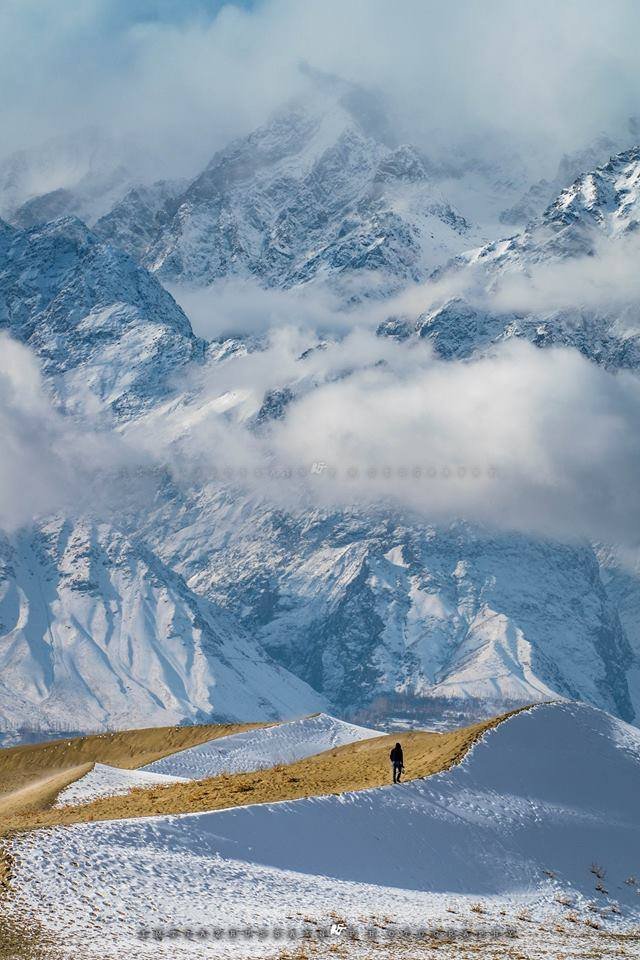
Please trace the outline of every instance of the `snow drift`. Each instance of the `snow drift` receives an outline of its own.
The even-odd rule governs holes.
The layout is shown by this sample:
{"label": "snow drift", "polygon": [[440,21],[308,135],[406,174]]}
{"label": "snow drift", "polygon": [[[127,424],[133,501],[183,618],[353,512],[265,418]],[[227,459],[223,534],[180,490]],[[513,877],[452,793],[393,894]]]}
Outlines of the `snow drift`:
{"label": "snow drift", "polygon": [[196,779],[215,776],[224,773],[241,773],[274,766],[278,764],[288,764],[354,741],[382,736],[382,732],[347,723],[325,713],[212,740],[153,762],[142,769],[149,772]]}
{"label": "snow drift", "polygon": [[61,806],[88,803],[101,797],[123,795],[137,788],[148,788],[180,782],[184,782],[184,778],[135,770],[128,770],[100,763],[96,763],[91,771],[68,787],[59,794],[55,806]]}
{"label": "snow drift", "polygon": [[[66,943],[95,944],[120,956],[146,949],[136,938],[136,927],[169,924],[195,925],[284,922],[285,916],[324,918],[333,910],[350,920],[388,914],[390,903],[397,922],[425,924],[452,917],[445,911],[455,902],[458,915],[473,920],[472,899],[481,896],[512,916],[523,903],[538,916],[561,915],[560,895],[580,915],[591,901],[602,923],[629,925],[640,918],[637,887],[629,880],[638,873],[640,842],[640,734],[628,725],[592,708],[574,703],[543,705],[507,720],[484,738],[458,767],[429,779],[380,789],[200,814],[80,825],[43,832],[13,843],[18,907],[38,905],[49,927],[65,932]],[[207,945],[152,944],[155,954],[209,956]],[[268,945],[239,943],[244,954],[268,950]],[[100,933],[91,924],[99,900],[101,918]],[[604,880],[599,881],[590,868],[599,863]],[[76,889],[78,876],[84,878],[81,898]],[[72,917],[65,905],[77,903]]]}

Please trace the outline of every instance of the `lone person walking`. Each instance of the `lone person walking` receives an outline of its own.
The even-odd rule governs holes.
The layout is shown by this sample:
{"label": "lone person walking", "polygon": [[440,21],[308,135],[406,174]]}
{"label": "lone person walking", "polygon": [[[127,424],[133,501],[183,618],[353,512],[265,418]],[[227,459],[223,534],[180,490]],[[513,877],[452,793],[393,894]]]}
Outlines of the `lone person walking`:
{"label": "lone person walking", "polygon": [[399,741],[393,748],[390,753],[390,758],[393,769],[393,783],[401,783],[401,775],[404,770],[403,759],[403,752]]}

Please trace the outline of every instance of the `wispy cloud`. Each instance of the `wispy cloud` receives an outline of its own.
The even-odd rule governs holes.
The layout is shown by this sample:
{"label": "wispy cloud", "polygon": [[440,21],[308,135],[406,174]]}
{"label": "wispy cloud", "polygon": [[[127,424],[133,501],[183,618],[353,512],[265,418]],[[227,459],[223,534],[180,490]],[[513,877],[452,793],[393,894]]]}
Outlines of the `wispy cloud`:
{"label": "wispy cloud", "polygon": [[403,134],[434,150],[436,139],[449,145],[467,139],[490,155],[489,139],[503,152],[507,143],[549,155],[555,164],[560,153],[606,128],[613,129],[637,109],[640,74],[636,45],[640,24],[640,7],[632,0],[614,0],[606,5],[590,0],[517,4],[504,0],[450,4],[437,0],[408,0],[400,9],[384,0],[326,0],[304,3],[293,0],[268,0],[255,4],[187,1],[183,3],[104,0],[81,4],[65,0],[49,5],[33,0],[6,0],[0,11],[0,81],[3,91],[0,113],[5,151],[90,122],[115,133],[139,135],[147,150],[158,157],[158,173],[193,167],[233,135],[248,130],[284,99],[305,89],[307,81],[298,67],[301,61],[382,91]]}
{"label": "wispy cloud", "polygon": [[[464,363],[446,363],[435,358],[426,343],[398,344],[361,329],[298,360],[310,333],[279,330],[267,348],[211,367],[186,401],[133,427],[129,443],[168,463],[178,484],[229,484],[283,508],[367,509],[380,507],[414,513],[424,520],[445,521],[460,517],[492,527],[564,539],[589,538],[638,545],[640,520],[634,503],[640,475],[640,441],[636,427],[640,413],[640,382],[632,374],[610,374],[571,349],[540,350],[522,341],[503,344],[489,356]],[[286,383],[297,400],[283,408],[283,416],[256,432],[254,420],[266,394]]]}
{"label": "wispy cloud", "polygon": [[59,512],[75,517],[85,511],[94,511],[97,516],[106,516],[122,508],[122,496],[142,497],[149,488],[150,477],[139,471],[130,483],[129,468],[151,468],[155,462],[139,451],[132,451],[114,430],[96,429],[90,421],[85,423],[62,415],[56,410],[46,390],[37,360],[28,348],[0,333],[0,432],[3,448],[0,464],[0,529],[12,530],[50,513]]}

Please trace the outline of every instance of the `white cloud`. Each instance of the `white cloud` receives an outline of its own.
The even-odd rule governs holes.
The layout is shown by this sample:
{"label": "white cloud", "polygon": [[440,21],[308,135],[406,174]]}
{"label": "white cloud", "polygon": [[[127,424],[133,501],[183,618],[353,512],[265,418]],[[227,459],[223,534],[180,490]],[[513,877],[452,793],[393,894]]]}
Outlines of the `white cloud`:
{"label": "white cloud", "polygon": [[[361,329],[299,360],[301,348],[313,340],[308,332],[280,330],[273,334],[268,348],[215,365],[192,390],[189,402],[142,422],[129,437],[130,446],[145,445],[170,466],[178,483],[237,482],[242,489],[287,510],[308,507],[405,510],[431,522],[462,517],[491,527],[564,539],[587,538],[636,546],[640,538],[640,518],[636,506],[640,469],[640,381],[632,374],[612,374],[594,365],[576,351],[563,349],[540,350],[522,341],[503,344],[491,356],[463,363],[447,363],[434,358],[426,343],[398,344]],[[266,431],[256,432],[253,425],[264,394],[287,383],[298,397]]]}
{"label": "white cloud", "polygon": [[62,0],[49,6],[36,0],[7,0],[0,10],[0,81],[3,91],[1,118],[5,151],[92,122],[118,134],[137,134],[167,173],[203,162],[213,149],[254,126],[281,101],[306,87],[298,65],[303,62],[382,91],[405,135],[433,149],[436,136],[449,147],[459,139],[475,139],[478,151],[491,140],[502,153],[506,141],[540,149],[556,162],[563,149],[571,149],[604,128],[613,130],[637,109],[640,75],[636,43],[640,25],[640,9],[634,0],[613,0],[605,5],[591,0],[539,1],[535,4],[473,0],[452,4],[439,0],[407,0],[400,8],[383,0],[264,0],[252,9],[231,3],[163,4],[152,18],[147,4],[100,0],[85,4]]}
{"label": "white cloud", "polygon": [[29,349],[2,333],[0,337],[0,435],[2,439],[2,456],[0,460],[0,529],[13,530],[43,515],[59,511],[69,515],[77,515],[89,509],[102,514],[122,508],[122,495],[140,496],[149,479],[139,475],[130,490],[126,475],[129,467],[149,465],[150,461],[137,450],[136,454],[112,431],[95,431],[90,424],[83,424],[63,416],[54,409],[46,392],[37,361]]}
{"label": "white cloud", "polygon": [[[276,433],[275,441],[283,459],[298,462],[324,461],[338,469],[337,479],[315,484],[316,493],[337,504],[363,505],[384,502],[415,510],[428,519],[466,518],[499,528],[538,533],[558,538],[587,537],[636,544],[640,538],[640,518],[635,503],[640,474],[640,381],[633,375],[607,373],[571,350],[539,350],[525,343],[510,343],[490,357],[463,364],[430,361],[399,376],[397,370],[378,366],[340,382],[328,384],[296,405]],[[416,467],[422,470],[421,478],[411,477]],[[357,469],[357,476],[349,476],[349,468]]]}
{"label": "white cloud", "polygon": [[286,290],[280,289],[267,289],[251,278],[232,278],[220,281],[209,287],[190,287],[183,285],[167,285],[169,290],[188,316],[197,335],[209,340],[236,335],[261,335],[275,328],[300,325],[312,330],[342,330],[353,324],[354,313],[345,314],[344,306],[329,288],[311,284]]}
{"label": "white cloud", "polygon": [[640,303],[640,273],[637,268],[640,255],[640,237],[633,233],[621,237],[596,239],[593,255],[529,264],[526,274],[522,272],[505,273],[491,296],[492,307],[499,311],[516,311],[538,313],[580,307],[602,312],[619,311],[631,303]]}
{"label": "white cloud", "polygon": [[[436,522],[462,517],[488,526],[563,539],[588,538],[635,547],[640,540],[640,518],[636,505],[640,474],[640,380],[633,374],[610,374],[570,349],[539,350],[523,342],[504,343],[492,356],[463,363],[447,363],[434,358],[426,343],[399,344],[360,328],[299,358],[314,342],[311,332],[284,327],[271,333],[269,346],[189,374],[184,395],[131,424],[125,433],[99,431],[57,413],[48,401],[35,360],[27,349],[3,336],[0,346],[0,425],[5,449],[0,468],[0,527],[12,529],[52,511],[74,516],[87,510],[108,518],[122,510],[125,497],[149,497],[162,472],[168,468],[179,485],[232,484],[281,508],[390,509]],[[288,383],[299,399],[265,430],[255,430],[255,416],[266,394]]]}

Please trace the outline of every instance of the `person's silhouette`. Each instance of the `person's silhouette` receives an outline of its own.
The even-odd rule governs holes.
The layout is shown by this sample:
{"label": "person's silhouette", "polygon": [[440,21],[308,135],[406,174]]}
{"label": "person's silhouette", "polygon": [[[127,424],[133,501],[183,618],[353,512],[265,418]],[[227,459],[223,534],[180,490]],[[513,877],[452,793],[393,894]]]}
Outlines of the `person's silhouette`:
{"label": "person's silhouette", "polygon": [[404,769],[403,760],[403,751],[400,743],[398,742],[393,748],[390,753],[390,760],[392,764],[393,772],[393,783],[397,783],[401,782],[401,775]]}

